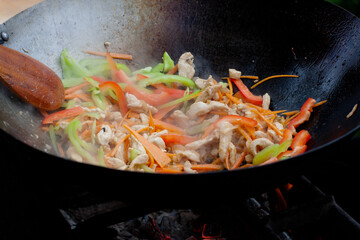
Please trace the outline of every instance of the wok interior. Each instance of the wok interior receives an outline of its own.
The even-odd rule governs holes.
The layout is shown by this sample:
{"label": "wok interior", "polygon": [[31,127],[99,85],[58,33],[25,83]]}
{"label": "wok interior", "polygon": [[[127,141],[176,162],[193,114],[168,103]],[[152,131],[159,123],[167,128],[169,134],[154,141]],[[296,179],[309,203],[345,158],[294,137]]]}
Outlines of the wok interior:
{"label": "wok interior", "polygon": [[[191,51],[195,55],[196,76],[205,77],[211,74],[217,79],[228,75],[228,68],[240,69],[244,75],[256,75],[262,78],[276,74],[298,74],[300,78],[286,78],[272,80],[253,89],[253,94],[263,94],[267,91],[272,98],[271,108],[275,109],[298,110],[308,97],[314,98],[318,101],[327,100],[327,104],[315,109],[309,122],[303,126],[310,131],[312,138],[309,148],[315,148],[334,140],[342,136],[359,125],[360,114],[356,114],[348,120],[346,116],[359,99],[360,91],[359,77],[360,73],[359,61],[360,55],[360,26],[359,19],[340,9],[325,2],[301,3],[294,1],[287,1],[281,4],[267,1],[158,1],[124,1],[108,0],[104,1],[88,0],[67,1],[63,0],[49,0],[23,12],[0,26],[0,30],[10,33],[10,40],[4,45],[19,51],[27,51],[29,55],[41,61],[61,76],[59,56],[62,50],[67,47],[71,56],[77,59],[87,57],[82,51],[87,50],[104,51],[103,42],[111,42],[110,50],[115,52],[130,53],[135,58],[130,64],[133,69],[153,65],[160,61],[165,50],[176,60],[185,51]],[[18,139],[43,151],[49,138],[41,130],[42,116],[34,109],[21,102],[2,86],[0,92],[1,118],[0,127]],[[253,85],[250,80],[244,82],[249,86]]]}

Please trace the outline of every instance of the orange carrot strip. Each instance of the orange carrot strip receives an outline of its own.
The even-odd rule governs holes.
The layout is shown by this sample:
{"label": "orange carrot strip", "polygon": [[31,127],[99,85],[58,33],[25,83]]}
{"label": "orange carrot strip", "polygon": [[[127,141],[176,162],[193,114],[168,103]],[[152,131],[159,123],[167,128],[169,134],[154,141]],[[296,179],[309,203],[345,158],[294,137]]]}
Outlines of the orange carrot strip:
{"label": "orange carrot strip", "polygon": [[247,79],[257,80],[258,78],[258,76],[251,76],[243,75],[245,76],[240,76],[240,78]]}
{"label": "orange carrot strip", "polygon": [[246,154],[247,154],[246,152],[242,152],[231,168],[231,170],[238,168],[239,168],[242,163],[245,159]]}
{"label": "orange carrot strip", "polygon": [[162,129],[166,129],[171,132],[182,133],[180,134],[185,134],[185,131],[182,129],[172,124],[162,121],[158,119],[152,119],[154,120],[154,124],[156,128]]}
{"label": "orange carrot strip", "polygon": [[278,135],[282,137],[283,135],[283,133],[271,122],[264,116],[258,111],[256,110],[251,110],[255,113],[264,121],[268,124],[268,126],[274,130]]}
{"label": "orange carrot strip", "polygon": [[233,94],[233,88],[232,83],[230,79],[231,78],[227,78],[228,83],[230,92],[229,93],[232,97]]}
{"label": "orange carrot strip", "polygon": [[240,125],[237,129],[244,137],[246,140],[251,142],[252,140],[252,139],[248,133],[243,129],[242,128]]}
{"label": "orange carrot strip", "polygon": [[181,103],[178,103],[178,104],[164,108],[160,109],[156,114],[155,113],[153,117],[154,119],[158,119],[160,120],[166,115],[174,109],[178,107]]}
{"label": "orange carrot strip", "polygon": [[[130,137],[130,134],[127,134],[126,136],[119,140],[115,147],[107,154],[108,157],[112,157],[115,156],[116,153],[120,147],[122,143]],[[139,133],[140,133],[140,132],[148,130],[149,127],[145,127],[136,131]]]}
{"label": "orange carrot strip", "polygon": [[129,159],[129,147],[130,145],[129,138],[126,138],[124,141],[124,154],[123,152],[124,162],[127,163],[128,163]]}
{"label": "orange carrot strip", "polygon": [[313,105],[315,106],[312,107],[317,107],[322,105],[328,101],[326,100],[322,100],[324,101],[321,101]]}
{"label": "orange carrot strip", "polygon": [[148,152],[150,154],[154,157],[155,162],[162,168],[168,165],[171,161],[170,157],[165,154],[161,149],[152,143],[150,142],[137,132],[135,131],[125,124],[124,123],[124,127],[141,143]]}
{"label": "orange carrot strip", "polygon": [[229,147],[226,152],[225,161],[224,160],[225,164],[226,169],[230,170],[231,169],[230,154]]}
{"label": "orange carrot strip", "polygon": [[262,83],[266,81],[274,78],[287,77],[293,77],[297,78],[300,76],[294,75],[274,75],[263,79],[252,86],[251,85],[251,89],[255,88],[257,86]]}
{"label": "orange carrot strip", "polygon": [[284,115],[288,116],[293,115],[299,113],[299,110],[294,110],[296,111],[284,112],[281,114]]}
{"label": "orange carrot strip", "polygon": [[222,160],[219,158],[215,159],[211,164],[218,164],[222,163]]}
{"label": "orange carrot strip", "polygon": [[240,102],[241,101],[237,98],[233,96],[228,93],[226,93],[226,95],[228,98],[229,99],[236,104],[239,104]]}
{"label": "orange carrot strip", "polygon": [[92,102],[92,99],[86,94],[81,94],[83,93],[75,94],[75,93],[73,94],[65,95],[65,99],[67,100],[71,99],[78,98],[84,101],[88,102]]}
{"label": "orange carrot strip", "polygon": [[[128,54],[114,53],[110,53],[110,56],[117,59],[132,60],[133,56]],[[90,51],[83,51],[86,53],[93,55],[102,56],[106,56],[106,53],[102,52]]]}
{"label": "orange carrot strip", "polygon": [[154,122],[154,120],[152,116],[151,111],[149,111],[149,125],[148,123],[149,127],[149,132],[150,134],[154,132],[156,129]]}
{"label": "orange carrot strip", "polygon": [[177,169],[167,167],[163,168],[161,168],[157,167],[155,170],[156,173],[174,174],[179,173],[184,173],[184,172]]}
{"label": "orange carrot strip", "polygon": [[167,72],[167,75],[171,75],[175,74],[178,70],[178,65],[177,63],[174,67]]}
{"label": "orange carrot strip", "polygon": [[204,172],[211,171],[219,171],[224,169],[224,166],[216,164],[196,164],[198,165],[193,165],[192,164],[191,169],[198,171]]}
{"label": "orange carrot strip", "polygon": [[73,87],[67,88],[65,91],[65,95],[69,95],[69,94],[81,89],[86,86],[89,85],[89,82],[84,82],[84,83],[77,85]]}

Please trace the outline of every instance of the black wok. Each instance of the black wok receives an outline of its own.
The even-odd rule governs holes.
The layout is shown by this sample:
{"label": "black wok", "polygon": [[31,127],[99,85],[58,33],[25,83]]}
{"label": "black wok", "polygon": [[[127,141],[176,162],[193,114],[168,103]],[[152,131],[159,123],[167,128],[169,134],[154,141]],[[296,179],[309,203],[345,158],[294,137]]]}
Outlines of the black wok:
{"label": "black wok", "polygon": [[176,1],[78,0],[74,1],[58,0],[48,0],[19,14],[0,26],[0,31],[9,33],[9,39],[3,45],[26,53],[45,64],[61,75],[59,57],[62,50],[67,47],[71,56],[80,59],[85,57],[84,50],[104,51],[104,41],[111,42],[110,51],[133,54],[134,59],[130,65],[134,68],[153,65],[160,60],[163,52],[167,51],[176,60],[185,50],[194,53],[197,76],[207,77],[209,73],[218,78],[227,75],[227,68],[237,68],[247,75],[257,75],[261,78],[275,74],[299,74],[299,79],[277,79],[263,84],[252,90],[256,94],[269,93],[272,98],[271,108],[278,109],[298,110],[309,96],[319,101],[327,99],[327,104],[315,109],[309,122],[303,125],[312,135],[308,152],[300,156],[270,165],[233,171],[228,171],[189,175],[166,175],[118,171],[74,162],[57,157],[47,149],[48,137],[41,129],[41,116],[37,110],[25,104],[2,86],[0,90],[0,108],[1,148],[4,152],[11,152],[11,157],[2,157],[2,166],[10,164],[18,176],[34,188],[39,186],[59,192],[76,184],[113,193],[124,200],[146,197],[147,201],[156,200],[167,203],[177,200],[188,202],[202,200],[203,193],[224,198],[239,194],[246,194],[287,181],[293,177],[308,171],[321,171],[327,163],[336,157],[340,144],[359,129],[360,115],[359,110],[348,120],[346,116],[360,99],[360,20],[348,12],[323,1]]}

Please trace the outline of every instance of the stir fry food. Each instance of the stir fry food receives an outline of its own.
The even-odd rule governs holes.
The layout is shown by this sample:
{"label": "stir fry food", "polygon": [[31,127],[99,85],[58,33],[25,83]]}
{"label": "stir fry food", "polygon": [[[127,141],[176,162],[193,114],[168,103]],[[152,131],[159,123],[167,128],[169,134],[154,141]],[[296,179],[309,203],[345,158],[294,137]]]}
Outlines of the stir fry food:
{"label": "stir fry food", "polygon": [[[64,50],[61,55],[65,93],[65,101],[61,110],[45,114],[42,127],[49,132],[53,147],[60,156],[81,162],[122,170],[164,173],[193,173],[236,169],[271,163],[304,153],[307,148],[307,143],[311,137],[307,130],[296,131],[298,127],[310,118],[313,108],[325,102],[316,103],[315,99],[310,98],[304,103],[299,111],[270,110],[270,96],[266,93],[262,96],[253,94],[243,81],[257,81],[257,76],[243,76],[239,70],[229,69],[229,76],[217,81],[211,75],[206,79],[195,77],[194,56],[189,52],[182,54],[176,64],[165,51],[161,62],[155,66],[131,71],[127,65],[115,62],[117,55],[106,52],[105,58],[93,58],[76,61]],[[299,77],[294,75],[276,75],[259,81],[253,87],[272,78],[279,77]]]}

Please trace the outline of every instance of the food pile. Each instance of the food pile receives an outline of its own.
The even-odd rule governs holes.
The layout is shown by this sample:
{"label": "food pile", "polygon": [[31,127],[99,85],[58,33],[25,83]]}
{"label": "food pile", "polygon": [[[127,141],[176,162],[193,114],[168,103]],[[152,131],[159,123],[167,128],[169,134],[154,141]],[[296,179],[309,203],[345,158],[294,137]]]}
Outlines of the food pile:
{"label": "food pile", "polygon": [[53,147],[58,155],[77,161],[122,170],[164,173],[193,173],[237,169],[276,162],[305,152],[310,135],[307,130],[296,131],[297,127],[309,119],[313,107],[321,105],[311,98],[305,102],[299,111],[270,110],[270,96],[266,93],[262,96],[254,95],[242,81],[248,79],[258,81],[255,86],[274,77],[299,77],[294,75],[277,75],[259,81],[257,76],[243,76],[240,71],[229,69],[229,76],[217,82],[211,75],[206,79],[195,77],[194,56],[189,52],[182,54],[176,64],[165,51],[161,62],[155,66],[131,71],[127,65],[115,62],[116,54],[106,52],[106,58],[88,58],[77,61],[69,56],[65,49],[61,55],[65,93],[65,101],[61,110],[46,114],[43,123],[43,129],[49,132]]}

